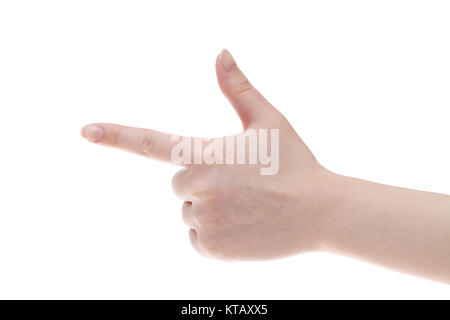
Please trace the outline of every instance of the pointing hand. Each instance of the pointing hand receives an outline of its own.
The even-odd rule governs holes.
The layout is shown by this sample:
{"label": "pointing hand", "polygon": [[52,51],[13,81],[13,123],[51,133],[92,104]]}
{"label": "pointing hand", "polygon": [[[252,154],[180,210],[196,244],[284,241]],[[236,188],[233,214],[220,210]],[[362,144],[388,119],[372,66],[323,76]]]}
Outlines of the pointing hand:
{"label": "pointing hand", "polygon": [[[185,166],[173,177],[173,188],[177,196],[183,200],[182,215],[185,222],[190,228],[190,236],[193,246],[204,255],[227,259],[259,259],[283,256],[312,248],[317,245],[320,228],[320,199],[321,179],[326,171],[319,164],[288,122],[250,83],[238,67],[228,51],[223,50],[216,60],[217,77],[221,89],[236,111],[242,122],[244,131],[239,134],[210,141],[186,137],[179,138],[157,131],[103,123],[91,124],[83,128],[82,133],[85,138],[92,142],[107,146],[115,147],[156,159]],[[208,157],[208,146],[215,144],[218,149]],[[266,158],[266,163],[261,163],[262,158]],[[260,157],[261,152],[267,157]]]}
{"label": "pointing hand", "polygon": [[183,200],[182,215],[185,222],[190,228],[190,237],[195,250],[207,256],[228,260],[275,258],[309,250],[325,250],[358,257],[396,269],[443,281],[450,282],[450,196],[393,187],[338,175],[327,170],[320,165],[289,123],[250,83],[238,67],[229,52],[224,49],[217,59],[216,69],[219,85],[242,121],[244,130],[238,134],[212,140],[178,137],[156,131],[102,123],[88,125],[81,131],[84,137],[95,143],[119,148],[160,160],[184,166],[173,178],[173,188],[177,196]]}

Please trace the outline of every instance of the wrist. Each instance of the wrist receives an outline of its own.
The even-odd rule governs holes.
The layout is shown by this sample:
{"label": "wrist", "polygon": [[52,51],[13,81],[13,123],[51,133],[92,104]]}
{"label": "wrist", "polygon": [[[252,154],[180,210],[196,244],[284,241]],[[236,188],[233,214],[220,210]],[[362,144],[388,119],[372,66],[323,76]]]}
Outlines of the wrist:
{"label": "wrist", "polygon": [[333,251],[333,247],[340,232],[345,229],[342,218],[346,211],[351,209],[352,203],[352,199],[355,195],[355,184],[357,179],[337,174],[326,169],[319,173],[317,196],[318,205],[317,214],[318,217],[316,230],[317,230],[316,250],[321,251]]}

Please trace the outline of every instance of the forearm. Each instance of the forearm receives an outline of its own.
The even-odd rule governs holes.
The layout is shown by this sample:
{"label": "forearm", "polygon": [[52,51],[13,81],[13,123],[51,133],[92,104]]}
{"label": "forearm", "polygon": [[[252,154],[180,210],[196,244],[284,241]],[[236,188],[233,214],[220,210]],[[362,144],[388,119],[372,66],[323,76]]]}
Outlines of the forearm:
{"label": "forearm", "polygon": [[412,190],[384,185],[358,179],[331,174],[327,175],[326,184],[327,196],[325,205],[327,209],[322,230],[323,243],[326,250],[360,258],[371,262],[402,271],[450,283],[450,196],[446,195]]}

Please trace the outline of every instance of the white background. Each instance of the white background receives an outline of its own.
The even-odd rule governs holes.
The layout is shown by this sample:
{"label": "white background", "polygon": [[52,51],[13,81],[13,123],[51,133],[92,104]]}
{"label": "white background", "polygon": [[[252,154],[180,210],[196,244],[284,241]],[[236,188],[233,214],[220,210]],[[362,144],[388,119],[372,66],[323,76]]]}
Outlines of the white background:
{"label": "white background", "polygon": [[217,86],[214,68],[215,57],[223,47],[228,48],[252,82],[291,122],[322,164],[335,172],[395,185],[450,194],[449,110],[450,106],[450,3],[446,1],[51,1],[16,1],[0,1],[0,298],[450,298],[450,286],[401,274],[347,258],[319,253],[266,262],[227,263],[203,258],[192,249],[181,216],[181,202],[173,195],[170,182],[177,167],[88,143],[79,136],[81,126],[90,122],[114,122],[181,134],[212,137],[240,132],[241,123]]}

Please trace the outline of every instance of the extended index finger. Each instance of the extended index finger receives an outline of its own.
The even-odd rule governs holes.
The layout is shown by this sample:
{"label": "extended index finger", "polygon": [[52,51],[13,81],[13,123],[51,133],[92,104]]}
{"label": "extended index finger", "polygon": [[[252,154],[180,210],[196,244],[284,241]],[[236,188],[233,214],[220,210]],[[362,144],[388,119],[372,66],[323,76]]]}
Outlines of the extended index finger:
{"label": "extended index finger", "polygon": [[[95,123],[83,127],[82,132],[83,137],[92,142],[111,147],[114,147],[162,161],[173,163],[171,155],[172,148],[178,143],[177,140],[172,139],[173,135],[153,130],[147,129],[124,126],[116,124],[100,123]],[[176,164],[185,165],[183,164],[177,163]]]}

